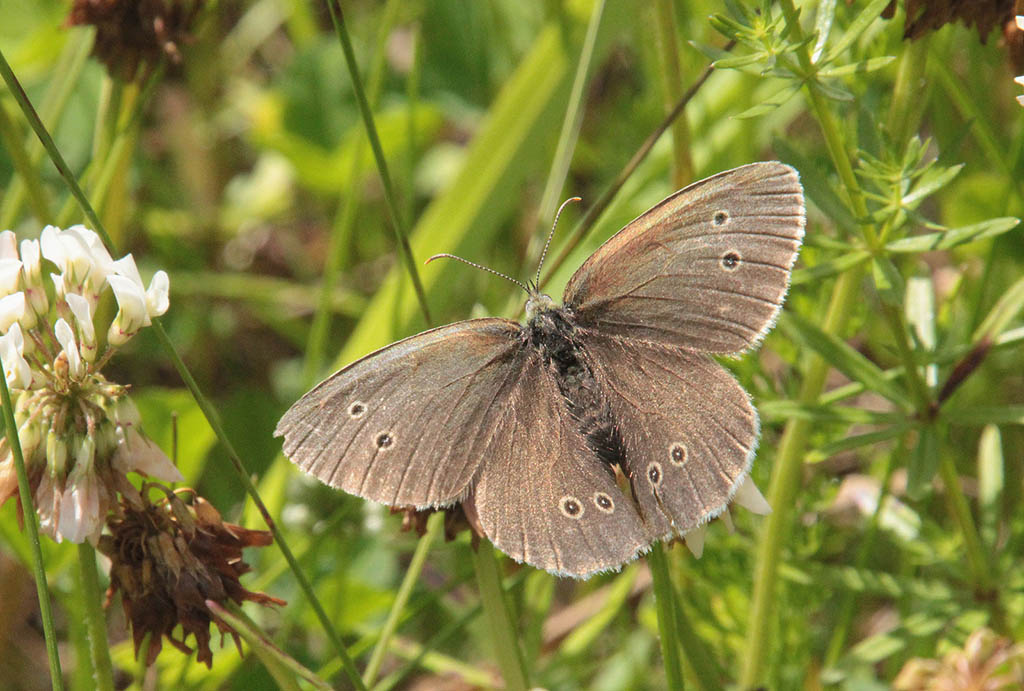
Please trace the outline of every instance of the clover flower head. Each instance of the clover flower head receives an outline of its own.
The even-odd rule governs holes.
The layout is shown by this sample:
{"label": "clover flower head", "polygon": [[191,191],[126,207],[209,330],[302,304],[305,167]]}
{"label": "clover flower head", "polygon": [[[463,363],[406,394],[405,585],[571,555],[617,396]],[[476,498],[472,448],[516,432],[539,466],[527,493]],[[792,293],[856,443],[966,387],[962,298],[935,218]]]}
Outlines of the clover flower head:
{"label": "clover flower head", "polygon": [[[126,474],[133,472],[172,482],[183,478],[161,449],[142,433],[138,412],[127,396],[127,388],[108,380],[100,370],[118,346],[168,308],[166,273],[158,272],[147,292],[139,287],[142,317],[135,318],[131,307],[126,308],[115,286],[122,278],[137,287],[143,284],[131,255],[115,262],[96,233],[80,225],[64,230],[48,225],[37,240],[18,241],[12,232],[0,232],[0,352],[5,378],[17,403],[16,420],[35,505],[43,531],[57,541],[97,541],[119,496],[130,487]],[[97,329],[97,307],[109,285],[119,303],[118,317],[126,324],[132,316],[130,333],[120,328],[117,343],[100,344],[97,334],[107,332],[108,323]],[[11,448],[6,439],[0,442],[0,506],[17,492]],[[50,299],[43,276],[43,258],[56,265]]]}

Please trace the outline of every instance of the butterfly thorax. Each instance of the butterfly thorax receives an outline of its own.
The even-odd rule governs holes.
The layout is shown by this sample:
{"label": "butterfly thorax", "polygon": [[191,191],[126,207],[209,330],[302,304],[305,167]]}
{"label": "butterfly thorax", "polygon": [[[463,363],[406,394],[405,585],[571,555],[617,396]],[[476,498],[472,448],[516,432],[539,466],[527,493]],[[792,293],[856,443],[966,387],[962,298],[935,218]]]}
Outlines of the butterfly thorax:
{"label": "butterfly thorax", "polygon": [[[572,310],[562,307],[555,307],[548,297],[546,305],[533,311],[525,330],[532,346],[538,350],[555,377],[566,405],[592,450],[603,460],[610,463],[622,461],[622,444],[609,407],[583,355],[579,341],[579,335]],[[528,303],[528,315],[532,311]]]}

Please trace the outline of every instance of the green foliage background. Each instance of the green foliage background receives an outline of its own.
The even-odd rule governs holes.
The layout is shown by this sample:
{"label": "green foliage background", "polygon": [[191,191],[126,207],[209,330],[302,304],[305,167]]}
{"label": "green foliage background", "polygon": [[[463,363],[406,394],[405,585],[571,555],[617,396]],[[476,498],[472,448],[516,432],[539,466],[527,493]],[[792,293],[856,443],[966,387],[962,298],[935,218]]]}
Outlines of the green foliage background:
{"label": "green foliage background", "polygon": [[[421,263],[431,253],[454,252],[517,277],[530,276],[555,203],[570,195],[584,198],[562,216],[553,255],[711,59],[717,67],[686,108],[682,119],[635,169],[546,287],[554,296],[580,262],[616,229],[685,182],[755,160],[780,159],[800,169],[809,202],[807,237],[783,318],[758,352],[728,364],[754,396],[765,426],[753,477],[776,508],[769,520],[736,511],[734,533],[716,520],[699,561],[679,545],[666,553],[679,611],[667,624],[678,637],[686,683],[698,688],[761,684],[769,688],[886,689],[910,657],[940,657],[981,626],[1024,641],[1024,517],[1020,511],[1024,451],[1023,244],[1015,217],[1024,212],[1024,117],[1003,39],[949,26],[913,44],[902,40],[902,16],[878,18],[887,2],[809,2],[776,4],[608,0],[588,53],[585,38],[595,7],[587,1],[422,0],[345,3],[345,16],[396,191],[397,204],[435,323],[488,314],[515,315],[522,297],[511,284],[453,262]],[[119,247],[133,252],[145,276],[162,267],[171,275],[172,309],[164,320],[172,341],[206,393],[330,618],[362,670],[388,616],[418,540],[384,509],[318,486],[283,459],[271,431],[286,406],[331,369],[427,325],[402,262],[341,48],[325,6],[292,0],[209,2],[178,66],[144,94],[141,120],[117,128],[136,91],[113,87],[100,64],[87,58],[91,34],[63,26],[66,2],[0,0],[0,48],[37,107],[64,88],[68,98],[45,121]],[[502,559],[499,563],[530,683],[550,689],[666,689],[673,671],[663,668],[656,603],[646,562],[583,582],[562,581]],[[501,679],[468,535],[432,547],[385,654],[377,688],[456,688],[497,685]],[[176,457],[187,481],[231,519],[253,528],[264,527],[214,434],[153,336],[143,333],[108,366],[109,378],[131,385],[149,434]],[[0,672],[20,689],[49,686],[28,572],[29,552],[11,501],[0,514]],[[332,684],[348,683],[315,615],[276,548],[250,551],[246,586],[290,601],[283,610],[248,612],[283,650]],[[0,224],[32,237],[47,223],[78,223],[84,218],[46,158],[35,167],[41,199],[18,197],[13,160],[0,148]],[[161,688],[274,688],[271,673],[246,647],[217,650],[211,671],[166,646],[151,674]],[[93,688],[72,547],[43,544],[70,688]],[[137,669],[118,605],[109,610],[113,660],[128,680]],[[953,371],[983,349],[984,359],[948,397],[942,392]],[[8,91],[0,103],[24,140],[31,135]],[[876,512],[870,487],[891,487],[893,499]],[[333,251],[338,275],[321,295],[321,277]],[[581,54],[589,75],[585,90],[572,89]],[[562,127],[567,114],[579,113],[578,140]]]}

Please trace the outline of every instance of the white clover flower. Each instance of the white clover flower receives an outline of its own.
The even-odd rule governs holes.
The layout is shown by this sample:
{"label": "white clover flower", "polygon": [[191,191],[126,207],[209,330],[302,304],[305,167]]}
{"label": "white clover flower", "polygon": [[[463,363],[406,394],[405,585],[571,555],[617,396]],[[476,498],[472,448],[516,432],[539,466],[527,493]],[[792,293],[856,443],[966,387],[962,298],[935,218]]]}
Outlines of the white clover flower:
{"label": "white clover flower", "polygon": [[56,323],[54,329],[56,337],[62,348],[62,352],[67,360],[68,372],[71,378],[77,380],[82,378],[85,372],[85,367],[75,340],[74,333],[71,327],[63,318],[59,318]]}
{"label": "white clover flower", "polygon": [[55,539],[64,538],[79,544],[89,538],[94,544],[99,536],[109,505],[98,475],[95,471],[95,442],[91,436],[85,436],[80,442],[75,455],[75,464],[67,479],[66,486],[61,498]]}
{"label": "white clover flower", "polygon": [[95,330],[90,302],[82,296],[72,293],[67,293],[65,299],[75,319],[81,343],[81,356],[87,362],[95,362],[97,349]]}
{"label": "white clover flower", "polygon": [[135,428],[124,428],[119,426],[117,430],[118,438],[118,445],[111,460],[112,467],[122,473],[134,472],[168,482],[183,482],[185,477],[158,445],[143,435]]}
{"label": "white clover flower", "polygon": [[85,296],[95,306],[99,299],[107,275],[113,271],[113,261],[96,233],[80,225],[62,231],[52,226],[46,226],[40,238],[41,249],[43,256],[55,263],[61,270],[58,295],[74,292]]}
{"label": "white clover flower", "polygon": [[16,258],[9,258],[5,257],[0,259],[0,296],[5,296],[13,293],[17,291],[19,286],[22,268],[22,262]]}
{"label": "white clover flower", "polygon": [[39,484],[33,496],[33,500],[40,522],[40,530],[51,537],[59,543],[61,539],[57,529],[59,519],[62,496],[62,492],[55,480],[54,474],[44,471]]}
{"label": "white clover flower", "polygon": [[6,333],[10,329],[11,325],[21,320],[25,314],[25,297],[22,291],[0,298],[0,334]]}
{"label": "white clover flower", "polygon": [[19,324],[14,322],[5,335],[0,336],[0,359],[2,359],[7,385],[12,388],[29,389],[33,382],[32,370],[24,357],[24,340]]}
{"label": "white clover flower", "polygon": [[165,271],[159,271],[153,276],[148,289],[145,288],[132,256],[130,253],[114,263],[115,273],[107,276],[107,280],[113,291],[119,306],[119,311],[112,323],[108,335],[108,341],[113,345],[121,345],[137,333],[141,328],[151,325],[151,318],[164,314],[169,306],[169,280]]}
{"label": "white clover flower", "polygon": [[39,240],[24,240],[21,244],[21,260],[23,264],[24,290],[28,302],[37,315],[45,316],[49,309],[49,304],[42,278],[41,253]]}
{"label": "white clover flower", "polygon": [[0,259],[17,258],[18,254],[16,236],[14,232],[10,230],[5,230],[0,233]]}

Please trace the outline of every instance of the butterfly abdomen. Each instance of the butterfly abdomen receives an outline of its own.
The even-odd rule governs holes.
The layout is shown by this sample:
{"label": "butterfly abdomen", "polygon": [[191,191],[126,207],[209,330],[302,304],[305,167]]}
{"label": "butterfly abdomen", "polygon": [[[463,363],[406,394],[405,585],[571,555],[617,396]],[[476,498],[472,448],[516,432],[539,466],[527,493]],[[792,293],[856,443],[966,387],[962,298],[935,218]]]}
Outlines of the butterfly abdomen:
{"label": "butterfly abdomen", "polygon": [[540,350],[546,363],[553,371],[566,406],[591,450],[603,461],[610,464],[622,462],[624,450],[623,444],[608,403],[604,398],[592,372],[581,358],[576,339],[577,335],[571,312],[561,308],[542,311],[531,320],[528,326],[533,346]]}

